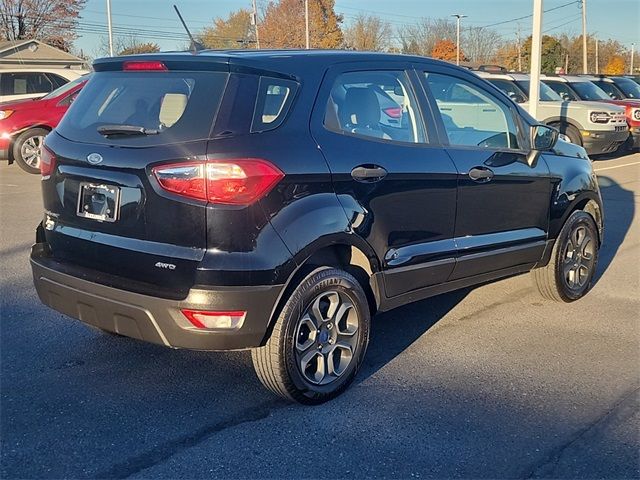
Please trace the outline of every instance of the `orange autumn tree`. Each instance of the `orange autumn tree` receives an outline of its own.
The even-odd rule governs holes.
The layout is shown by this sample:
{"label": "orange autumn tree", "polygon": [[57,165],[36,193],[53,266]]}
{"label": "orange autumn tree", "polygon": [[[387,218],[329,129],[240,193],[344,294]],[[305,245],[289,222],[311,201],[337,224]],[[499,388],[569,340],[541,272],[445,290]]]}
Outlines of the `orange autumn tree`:
{"label": "orange autumn tree", "polygon": [[607,75],[620,75],[625,73],[625,63],[623,58],[619,55],[615,55],[611,57],[611,58],[604,68],[603,73]]}
{"label": "orange autumn tree", "polygon": [[[457,54],[456,44],[450,40],[446,39],[437,41],[433,48],[431,55],[433,58],[448,61],[455,61]],[[461,48],[460,51],[460,60],[465,61],[467,60]]]}
{"label": "orange autumn tree", "polygon": [[[306,43],[305,36],[305,23],[304,0],[280,0],[269,2],[259,23],[259,32],[261,48],[304,48]],[[335,12],[335,0],[315,0],[309,2],[309,18],[310,44],[311,48],[328,49],[341,48],[343,41],[343,35],[340,25],[342,17]]]}

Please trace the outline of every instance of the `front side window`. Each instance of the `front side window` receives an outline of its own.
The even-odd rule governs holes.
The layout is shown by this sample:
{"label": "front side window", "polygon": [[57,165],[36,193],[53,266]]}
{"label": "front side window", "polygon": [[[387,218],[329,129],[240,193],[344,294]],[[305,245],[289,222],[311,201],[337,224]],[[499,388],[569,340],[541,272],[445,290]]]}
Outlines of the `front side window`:
{"label": "front side window", "polygon": [[[544,83],[540,81],[539,90],[539,95],[540,101],[562,101],[562,98],[552,89]],[[516,83],[526,92],[530,91],[530,80],[518,80]]]}
{"label": "front side window", "polygon": [[449,141],[451,145],[473,146],[485,148],[512,149],[518,149],[517,128],[511,110],[487,92],[471,83],[453,76],[431,73],[426,73],[427,84],[436,101]]}
{"label": "front side window", "polygon": [[560,82],[544,82],[559,95],[563,101],[579,101],[580,99],[571,89],[567,84]]}
{"label": "front side window", "polygon": [[417,101],[409,85],[409,81],[404,71],[361,71],[341,74],[334,82],[327,105],[324,121],[325,128],[333,131],[386,140],[411,143],[426,143],[426,136],[417,105]]}

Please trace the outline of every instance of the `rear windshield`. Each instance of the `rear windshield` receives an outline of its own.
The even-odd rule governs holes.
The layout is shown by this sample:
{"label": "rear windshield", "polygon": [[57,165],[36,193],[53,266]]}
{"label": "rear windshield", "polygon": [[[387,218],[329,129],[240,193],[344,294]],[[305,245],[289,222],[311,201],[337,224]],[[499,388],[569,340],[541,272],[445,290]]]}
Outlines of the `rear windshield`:
{"label": "rear windshield", "polygon": [[[73,141],[132,146],[142,146],[166,144],[208,138],[229,74],[221,72],[99,72],[94,74],[77,98],[57,128],[59,134]],[[97,130],[106,126],[112,127],[125,126],[145,129],[146,134],[118,134],[105,136]]]}

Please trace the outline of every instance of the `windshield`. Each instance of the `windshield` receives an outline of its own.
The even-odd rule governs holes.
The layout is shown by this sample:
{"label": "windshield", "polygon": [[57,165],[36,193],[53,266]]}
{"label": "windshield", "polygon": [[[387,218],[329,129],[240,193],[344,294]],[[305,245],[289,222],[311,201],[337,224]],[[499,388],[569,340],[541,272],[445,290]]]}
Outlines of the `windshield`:
{"label": "windshield", "polygon": [[[542,82],[540,82],[540,101],[562,101],[562,98],[553,90],[548,86]],[[515,82],[528,94],[530,87],[530,80],[520,80]]]}
{"label": "windshield", "polygon": [[91,74],[86,74],[54,90],[41,98],[44,99],[48,99],[55,98],[64,94],[71,90],[81,83],[86,82],[90,78]]}
{"label": "windshield", "polygon": [[582,100],[589,101],[606,100],[610,100],[610,97],[603,90],[593,83],[584,81],[586,82],[572,82],[571,85],[578,94]]}
{"label": "windshield", "polygon": [[602,80],[600,81],[594,81],[595,84],[608,94],[611,98],[616,100],[620,100],[624,99],[624,95],[618,88],[614,83],[607,82],[607,81]]}
{"label": "windshield", "polygon": [[635,99],[640,99],[640,85],[634,81],[628,78],[615,78],[614,81],[616,85],[628,98]]}

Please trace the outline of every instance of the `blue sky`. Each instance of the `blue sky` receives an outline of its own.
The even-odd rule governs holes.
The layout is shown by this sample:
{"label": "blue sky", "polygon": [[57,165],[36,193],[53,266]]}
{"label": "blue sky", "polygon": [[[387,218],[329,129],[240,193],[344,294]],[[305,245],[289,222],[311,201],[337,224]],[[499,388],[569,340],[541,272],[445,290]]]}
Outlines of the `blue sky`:
{"label": "blue sky", "polygon": [[[457,12],[468,15],[463,24],[476,26],[487,25],[531,14],[533,0],[336,0],[336,10],[344,16],[346,25],[360,12],[374,13],[401,29],[403,25],[414,23],[418,17],[441,18]],[[149,37],[156,36],[148,39],[157,43],[164,49],[182,48],[185,44],[174,36],[183,33],[172,7],[173,3],[178,5],[190,28],[194,32],[211,23],[212,19],[243,7],[250,8],[252,0],[111,0],[114,27],[123,29],[136,28]],[[640,0],[587,0],[588,32],[597,34],[600,39],[613,38],[628,46],[633,42],[640,46]],[[106,0],[89,0],[82,14],[80,38],[76,42],[76,47],[91,55],[95,55],[104,39],[104,26],[106,22]],[[559,8],[544,15],[544,27],[550,34],[561,33],[578,34],[581,30],[581,12],[579,4]],[[531,31],[531,18],[522,19],[493,27],[507,39],[514,39],[518,25],[524,37]],[[545,11],[566,4],[572,0],[544,0]]]}

